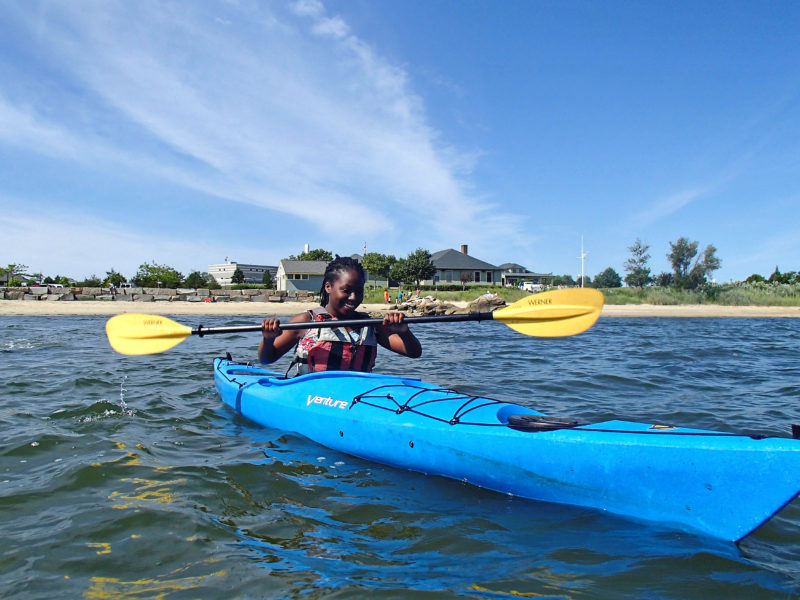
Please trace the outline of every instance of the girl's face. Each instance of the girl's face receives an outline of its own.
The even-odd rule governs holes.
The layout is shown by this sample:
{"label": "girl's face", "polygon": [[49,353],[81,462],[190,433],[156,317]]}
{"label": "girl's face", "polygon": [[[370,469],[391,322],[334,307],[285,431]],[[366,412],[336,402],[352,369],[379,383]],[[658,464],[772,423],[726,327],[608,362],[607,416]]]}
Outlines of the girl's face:
{"label": "girl's face", "polygon": [[328,294],[328,302],[326,307],[330,313],[338,318],[351,318],[356,309],[362,302],[364,294],[364,282],[358,273],[353,269],[348,269],[340,272],[338,278],[333,281],[325,284],[325,289]]}

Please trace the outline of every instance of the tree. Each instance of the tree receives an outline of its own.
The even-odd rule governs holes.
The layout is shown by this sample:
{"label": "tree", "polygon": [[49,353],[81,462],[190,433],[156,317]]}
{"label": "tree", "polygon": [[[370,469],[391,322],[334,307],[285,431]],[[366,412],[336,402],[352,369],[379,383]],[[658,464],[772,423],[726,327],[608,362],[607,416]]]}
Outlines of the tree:
{"label": "tree", "polygon": [[762,283],[766,281],[764,277],[762,275],[758,274],[752,274],[745,279],[745,282],[749,284]]}
{"label": "tree", "polygon": [[706,282],[708,277],[721,266],[721,261],[716,255],[716,248],[710,244],[706,246],[702,253],[692,265],[692,260],[697,255],[698,241],[690,241],[684,237],[680,237],[675,244],[670,242],[671,251],[667,256],[673,266],[674,274],[674,284],[681,288],[692,289]]}
{"label": "tree", "polygon": [[701,257],[697,260],[690,273],[698,283],[705,283],[707,279],[711,278],[714,271],[718,270],[721,266],[721,260],[716,255],[716,249],[713,245],[709,244],[704,249]]}
{"label": "tree", "polygon": [[[592,287],[592,281],[590,276],[584,274],[583,276],[579,275],[577,276],[576,283],[577,286],[586,287]],[[581,284],[581,279],[583,279],[583,284]]]}
{"label": "tree", "polygon": [[132,282],[140,287],[156,287],[175,288],[179,287],[183,279],[183,275],[172,267],[157,264],[153,261],[152,263],[144,263],[140,265],[136,275],[132,278]]}
{"label": "tree", "polygon": [[608,268],[596,276],[594,280],[594,287],[599,288],[619,288],[623,284],[619,274],[612,268],[608,266]]}
{"label": "tree", "polygon": [[697,255],[698,241],[690,242],[686,237],[680,237],[674,244],[670,241],[670,252],[667,256],[673,268],[675,282],[680,286],[682,281],[688,277],[689,270],[693,259]]}
{"label": "tree", "polygon": [[670,287],[673,283],[673,274],[668,272],[662,272],[655,277],[655,285],[662,287]]}
{"label": "tree", "polygon": [[262,277],[262,284],[264,284],[267,288],[271,288],[273,287],[273,283],[270,271],[266,269]]}
{"label": "tree", "polygon": [[76,282],[76,285],[80,287],[101,287],[101,279],[95,274],[90,275],[92,276],[87,277],[82,281]]}
{"label": "tree", "polygon": [[789,271],[785,273],[781,273],[776,265],[774,272],[770,276],[767,281],[773,284],[788,284],[797,279],[797,273],[794,271]]}
{"label": "tree", "polygon": [[244,273],[237,267],[234,271],[231,278],[231,282],[234,284],[243,284],[245,281]]}
{"label": "tree", "polygon": [[402,283],[412,283],[413,281],[407,267],[407,260],[403,258],[399,258],[395,262],[391,267],[389,275],[390,279]]}
{"label": "tree", "polygon": [[289,260],[318,261],[324,261],[329,262],[333,259],[332,252],[322,249],[313,249],[295,256],[296,255],[289,255]]}
{"label": "tree", "polygon": [[650,246],[645,244],[637,237],[632,246],[628,248],[632,255],[626,262],[624,269],[628,274],[625,278],[626,285],[633,287],[643,287],[650,284],[653,280],[648,263],[651,257],[648,251]]}
{"label": "tree", "polygon": [[127,279],[119,273],[114,270],[112,267],[111,270],[106,272],[106,276],[102,283],[102,286],[105,287],[111,283],[118,289],[122,283],[127,283]]}
{"label": "tree", "polygon": [[474,280],[474,276],[472,272],[462,272],[460,276],[460,280],[462,284],[462,291],[466,290],[466,283],[470,283]]}
{"label": "tree", "polygon": [[556,276],[553,279],[553,286],[570,287],[575,287],[576,283],[570,274],[564,274],[566,275]]}
{"label": "tree", "polygon": [[418,286],[422,280],[432,279],[436,269],[432,262],[432,258],[430,252],[419,247],[417,250],[407,256],[406,261],[406,269],[410,282],[414,282]]}
{"label": "tree", "polygon": [[364,254],[361,263],[367,273],[373,276],[376,288],[377,286],[377,278],[389,278],[392,267],[398,260],[392,255],[386,255],[375,252],[369,252]]}
{"label": "tree", "polygon": [[213,278],[206,272],[193,271],[184,279],[183,285],[188,288],[198,289],[199,288],[210,288],[210,283]]}
{"label": "tree", "polygon": [[18,287],[21,282],[21,278],[26,275],[26,273],[29,267],[26,265],[15,263],[10,263],[6,268],[0,267],[0,276],[8,276],[8,285],[11,287]]}

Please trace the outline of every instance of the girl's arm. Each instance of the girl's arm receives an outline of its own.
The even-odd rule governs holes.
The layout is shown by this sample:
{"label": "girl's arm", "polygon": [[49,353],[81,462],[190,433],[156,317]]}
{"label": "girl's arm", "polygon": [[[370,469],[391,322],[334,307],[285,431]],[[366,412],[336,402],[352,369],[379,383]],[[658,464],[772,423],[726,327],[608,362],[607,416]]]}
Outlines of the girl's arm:
{"label": "girl's arm", "polygon": [[[262,321],[262,339],[258,349],[258,355],[259,361],[263,364],[273,363],[289,351],[305,333],[306,330],[289,330],[285,331],[281,330],[279,320],[275,318],[269,318]],[[302,322],[311,321],[311,316],[306,312],[291,318],[289,322]]]}
{"label": "girl's arm", "polygon": [[419,341],[410,330],[407,324],[403,323],[404,317],[403,313],[391,312],[385,315],[383,324],[376,326],[376,337],[379,344],[384,347],[396,353],[413,358],[417,358],[421,356],[422,352],[422,348]]}

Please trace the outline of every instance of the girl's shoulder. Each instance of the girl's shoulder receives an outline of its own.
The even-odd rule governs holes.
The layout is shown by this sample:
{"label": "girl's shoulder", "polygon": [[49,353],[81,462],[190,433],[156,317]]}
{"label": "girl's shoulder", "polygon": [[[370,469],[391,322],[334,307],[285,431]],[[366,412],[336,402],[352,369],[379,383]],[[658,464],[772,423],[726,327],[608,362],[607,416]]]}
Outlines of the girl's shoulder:
{"label": "girl's shoulder", "polygon": [[308,322],[312,321],[312,315],[307,311],[298,314],[289,319],[289,322]]}

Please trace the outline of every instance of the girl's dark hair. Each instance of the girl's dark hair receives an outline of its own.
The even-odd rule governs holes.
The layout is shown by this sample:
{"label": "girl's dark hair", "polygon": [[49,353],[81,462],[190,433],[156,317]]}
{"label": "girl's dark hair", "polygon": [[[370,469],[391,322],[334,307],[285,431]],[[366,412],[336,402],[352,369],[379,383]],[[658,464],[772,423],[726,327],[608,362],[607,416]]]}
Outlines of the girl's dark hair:
{"label": "girl's dark hair", "polygon": [[328,264],[325,271],[323,280],[320,291],[320,306],[326,306],[328,302],[328,294],[325,287],[328,282],[332,283],[339,278],[340,273],[349,270],[355,270],[363,283],[366,278],[364,270],[362,266],[356,259],[349,257],[341,257],[337,254],[335,258]]}

